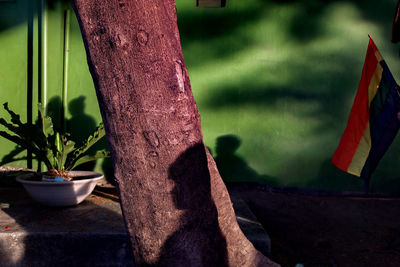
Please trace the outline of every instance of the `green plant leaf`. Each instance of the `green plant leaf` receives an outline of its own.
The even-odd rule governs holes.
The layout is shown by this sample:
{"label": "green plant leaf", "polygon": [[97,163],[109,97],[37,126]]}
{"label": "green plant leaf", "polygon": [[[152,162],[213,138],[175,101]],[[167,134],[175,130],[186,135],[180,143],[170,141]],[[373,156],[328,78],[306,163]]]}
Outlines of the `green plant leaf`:
{"label": "green plant leaf", "polygon": [[86,155],[81,157],[77,160],[75,162],[71,167],[66,170],[71,170],[82,164],[102,158],[105,158],[110,157],[110,152],[106,151],[97,151],[95,155]]}
{"label": "green plant leaf", "polygon": [[84,141],[80,147],[76,149],[69,160],[69,166],[74,165],[75,165],[76,160],[91,147],[96,143],[102,138],[105,136],[105,131],[103,123],[100,123],[98,127],[95,130],[92,135],[91,135],[85,140]]}
{"label": "green plant leaf", "polygon": [[69,154],[75,150],[75,142],[74,142],[70,140],[65,140],[65,143],[63,140],[62,145],[63,145],[61,155],[60,153],[59,163],[60,169],[65,169],[67,168],[66,163],[67,158]]}
{"label": "green plant leaf", "polygon": [[104,125],[101,123],[96,129],[93,134],[88,137],[78,149],[75,148],[75,143],[68,139],[68,134],[62,135],[53,129],[53,123],[50,117],[45,115],[43,106],[39,103],[38,107],[40,115],[36,124],[26,123],[22,123],[19,115],[9,109],[8,104],[5,102],[4,107],[11,117],[11,123],[0,117],[0,125],[4,126],[8,131],[0,131],[0,135],[10,141],[20,146],[9,154],[6,160],[11,160],[19,153],[28,148],[36,157],[36,158],[44,163],[48,169],[67,170],[72,169],[81,164],[101,158],[109,157],[109,152],[102,151],[98,152],[93,156],[89,155],[83,156],[85,152],[97,142],[105,135]]}
{"label": "green plant leaf", "polygon": [[85,152],[102,138],[105,136],[105,132],[104,125],[103,123],[100,123],[98,127],[95,130],[92,135],[90,135],[87,139],[83,141],[83,144],[75,151],[76,155],[74,156],[78,156]]}
{"label": "green plant leaf", "polygon": [[54,135],[54,130],[53,123],[51,117],[45,115],[44,109],[42,104],[40,102],[38,105],[39,114],[40,114],[41,125],[43,133],[46,137],[46,138],[49,136]]}
{"label": "green plant leaf", "polygon": [[57,168],[57,158],[52,149],[49,148],[45,150],[45,160],[43,160],[45,164],[48,169],[53,169]]}

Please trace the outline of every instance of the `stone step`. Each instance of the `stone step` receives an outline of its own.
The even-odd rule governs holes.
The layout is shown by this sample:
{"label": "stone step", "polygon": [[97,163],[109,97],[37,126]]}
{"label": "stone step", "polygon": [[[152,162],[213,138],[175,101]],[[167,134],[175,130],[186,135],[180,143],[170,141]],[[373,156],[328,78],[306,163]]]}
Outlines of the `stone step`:
{"label": "stone step", "polygon": [[236,197],[235,195],[231,194],[231,198],[235,212],[238,223],[241,229],[249,241],[251,241],[255,248],[267,256],[270,256],[271,248],[271,242],[269,236],[261,224],[257,219],[248,206],[245,201],[240,198]]}
{"label": "stone step", "polygon": [[[121,213],[120,205],[117,197],[107,188],[98,189],[82,203],[76,207],[60,208],[51,208],[41,206],[32,201],[22,188],[0,188],[0,203],[10,203],[10,208],[0,209],[0,266],[92,266],[134,266],[129,237],[125,229]],[[232,195],[233,206],[236,212],[239,225],[249,240],[253,242],[254,246],[267,256],[270,251],[270,241],[267,234],[250,210],[244,201]]]}

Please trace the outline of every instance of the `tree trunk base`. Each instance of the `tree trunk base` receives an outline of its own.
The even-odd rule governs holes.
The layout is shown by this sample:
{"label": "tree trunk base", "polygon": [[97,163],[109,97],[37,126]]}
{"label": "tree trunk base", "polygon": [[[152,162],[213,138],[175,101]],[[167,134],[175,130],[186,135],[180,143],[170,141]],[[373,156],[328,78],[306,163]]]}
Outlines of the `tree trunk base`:
{"label": "tree trunk base", "polygon": [[89,68],[93,78],[109,145],[118,186],[124,220],[131,239],[135,260],[138,266],[171,266],[175,267],[218,266],[277,266],[254,248],[239,228],[227,190],[217,170],[215,162],[204,146],[200,123],[200,117],[193,97],[180,43],[174,0],[102,0],[72,0],[82,32],[88,59]]}

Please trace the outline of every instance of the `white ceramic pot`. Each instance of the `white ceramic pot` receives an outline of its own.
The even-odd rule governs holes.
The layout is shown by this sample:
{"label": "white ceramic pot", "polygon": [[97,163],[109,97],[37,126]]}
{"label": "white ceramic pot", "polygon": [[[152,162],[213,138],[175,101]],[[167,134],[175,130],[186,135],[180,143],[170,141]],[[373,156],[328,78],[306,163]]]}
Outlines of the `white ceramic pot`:
{"label": "white ceramic pot", "polygon": [[97,182],[104,177],[102,174],[89,171],[70,171],[71,176],[80,178],[77,180],[57,182],[37,181],[29,179],[29,176],[25,176],[17,177],[17,181],[23,184],[25,189],[34,200],[44,205],[57,207],[77,205],[82,202],[85,198],[91,194],[95,187]]}

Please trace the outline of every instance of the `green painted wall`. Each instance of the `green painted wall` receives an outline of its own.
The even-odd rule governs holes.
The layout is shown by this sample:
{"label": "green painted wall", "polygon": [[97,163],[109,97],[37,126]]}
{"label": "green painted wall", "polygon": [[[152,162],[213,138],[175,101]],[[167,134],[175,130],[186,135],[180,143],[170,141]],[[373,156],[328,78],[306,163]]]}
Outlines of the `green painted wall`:
{"label": "green painted wall", "polygon": [[[276,186],[295,186],[318,189],[335,190],[362,190],[363,184],[359,179],[335,169],[329,162],[343,132],[360,77],[368,40],[367,34],[371,34],[397,80],[400,69],[399,46],[390,42],[391,25],[396,4],[396,0],[366,1],[348,0],[337,1],[307,0],[251,0],[245,1],[229,0],[225,9],[201,9],[195,7],[195,1],[177,0],[178,21],[185,58],[189,71],[194,93],[202,118],[202,125],[205,141],[211,150],[225,179],[232,181],[257,181]],[[7,101],[25,116],[37,114],[34,108],[39,98],[48,105],[48,112],[59,113],[61,126],[81,136],[86,135],[100,120],[98,107],[77,23],[67,1],[16,1],[0,3],[0,102]],[[381,192],[400,193],[400,171],[395,167],[399,160],[400,142],[397,138],[377,169],[372,182],[373,190]],[[0,139],[0,159],[13,147]],[[27,89],[29,82],[29,48],[29,31],[31,35],[31,89]],[[96,167],[100,171],[103,164],[99,162]]]}
{"label": "green painted wall", "polygon": [[[28,90],[27,86],[28,80],[28,67],[27,63],[28,43],[28,24],[30,9],[28,2],[30,0],[14,2],[12,1],[0,2],[0,92],[0,96],[1,104],[8,101],[21,116],[23,120],[28,120],[28,102],[32,102],[28,97]],[[5,140],[0,138],[0,160],[6,154],[14,149],[14,145]],[[13,163],[20,166],[26,164],[24,160]],[[5,114],[1,106],[0,115],[2,118]],[[20,154],[21,158],[27,156]]]}
{"label": "green painted wall", "polygon": [[[180,1],[179,21],[185,58],[188,65],[193,89],[202,117],[202,126],[206,143],[212,150],[223,176],[229,180],[255,180],[278,186],[297,186],[316,189],[339,190],[363,190],[363,182],[338,170],[330,164],[330,159],[344,130],[350,109],[359,81],[368,42],[368,34],[372,35],[397,80],[400,68],[399,46],[391,43],[391,26],[397,1],[393,0],[340,1],[304,0],[300,1],[258,0],[241,1],[230,0],[225,9],[197,9],[188,1]],[[398,137],[373,176],[372,189],[376,191],[400,193],[400,170],[396,167],[399,161],[400,146]]]}
{"label": "green painted wall", "polygon": [[[99,110],[92,80],[86,62],[86,56],[78,24],[69,1],[23,0],[0,1],[0,63],[0,97],[1,103],[8,102],[10,107],[21,114],[23,120],[35,120],[37,116],[37,103],[41,102],[45,106],[47,114],[51,115],[57,128],[71,133],[75,141],[79,143],[92,132],[101,121]],[[5,156],[15,147],[6,140],[0,139],[0,159],[6,160]],[[102,161],[99,161],[96,166],[89,164],[84,168],[101,170]],[[31,164],[25,160],[10,163],[9,165],[25,166]],[[106,148],[105,140],[96,148]],[[7,116],[1,108],[0,116]],[[37,167],[37,163],[33,160],[33,167]]]}

